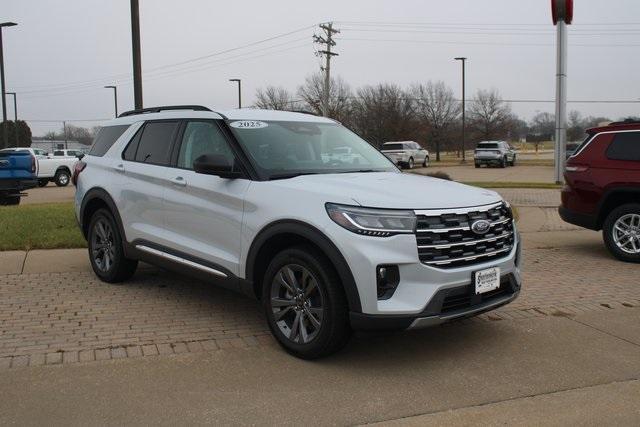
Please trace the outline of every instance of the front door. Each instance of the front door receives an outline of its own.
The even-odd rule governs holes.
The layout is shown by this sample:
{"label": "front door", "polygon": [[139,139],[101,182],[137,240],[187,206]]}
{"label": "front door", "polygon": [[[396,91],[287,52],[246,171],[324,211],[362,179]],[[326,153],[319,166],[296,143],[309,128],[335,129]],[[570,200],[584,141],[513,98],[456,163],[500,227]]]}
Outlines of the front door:
{"label": "front door", "polygon": [[235,161],[234,153],[217,120],[193,120],[187,122],[174,161],[174,167],[168,177],[164,204],[167,244],[176,250],[224,268],[238,276],[241,250],[241,229],[245,194],[251,182],[246,178],[226,179],[217,176],[196,173],[193,169],[194,160],[205,154],[224,155],[232,165]]}

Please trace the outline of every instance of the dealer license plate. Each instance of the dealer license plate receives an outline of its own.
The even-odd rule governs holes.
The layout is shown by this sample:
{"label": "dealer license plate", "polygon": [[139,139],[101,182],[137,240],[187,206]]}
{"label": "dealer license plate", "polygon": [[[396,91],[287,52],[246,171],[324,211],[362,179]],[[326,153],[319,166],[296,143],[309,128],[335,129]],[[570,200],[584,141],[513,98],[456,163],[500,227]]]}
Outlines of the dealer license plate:
{"label": "dealer license plate", "polygon": [[478,271],[474,273],[475,291],[476,294],[482,294],[499,288],[500,284],[500,267],[494,267],[484,270]]}

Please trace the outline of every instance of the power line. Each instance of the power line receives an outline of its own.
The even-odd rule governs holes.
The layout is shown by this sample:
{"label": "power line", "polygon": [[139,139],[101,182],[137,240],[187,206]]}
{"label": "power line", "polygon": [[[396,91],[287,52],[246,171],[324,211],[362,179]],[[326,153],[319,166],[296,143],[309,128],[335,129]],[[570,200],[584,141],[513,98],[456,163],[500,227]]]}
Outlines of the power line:
{"label": "power line", "polygon": [[[499,46],[527,46],[550,47],[556,46],[555,44],[549,43],[535,43],[501,42],[479,41],[461,41],[439,40],[427,40],[405,39],[388,39],[366,38],[361,38],[341,37],[336,40],[345,41],[359,41],[382,42],[420,43],[450,45],[476,45]],[[569,46],[588,47],[636,47],[640,46],[640,43],[620,43],[598,44],[570,43]]]}

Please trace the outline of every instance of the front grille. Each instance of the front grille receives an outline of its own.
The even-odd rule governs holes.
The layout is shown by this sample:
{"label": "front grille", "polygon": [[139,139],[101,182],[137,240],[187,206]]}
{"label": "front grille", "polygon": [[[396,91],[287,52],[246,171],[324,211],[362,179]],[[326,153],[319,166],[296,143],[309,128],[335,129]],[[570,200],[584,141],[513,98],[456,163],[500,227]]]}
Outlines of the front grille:
{"label": "front grille", "polygon": [[[512,211],[504,202],[486,207],[476,208],[471,208],[467,211],[456,210],[449,212],[439,212],[435,214],[418,214],[416,236],[417,240],[419,259],[425,264],[440,268],[452,268],[477,264],[506,256],[512,250],[514,243],[514,231]],[[485,220],[490,222],[489,230],[484,234],[478,234],[471,229],[472,224],[479,220]]]}

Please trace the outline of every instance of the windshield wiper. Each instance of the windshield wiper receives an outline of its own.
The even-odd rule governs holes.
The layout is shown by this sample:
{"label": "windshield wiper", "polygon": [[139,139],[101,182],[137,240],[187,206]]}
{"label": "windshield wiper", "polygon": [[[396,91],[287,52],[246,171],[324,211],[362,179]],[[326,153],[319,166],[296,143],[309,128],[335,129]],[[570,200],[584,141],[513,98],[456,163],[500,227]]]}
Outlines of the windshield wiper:
{"label": "windshield wiper", "polygon": [[381,170],[373,169],[361,169],[359,170],[352,170],[337,172],[335,173],[363,173],[378,172],[382,172]]}
{"label": "windshield wiper", "polygon": [[269,180],[286,179],[304,175],[312,175],[319,174],[316,172],[290,172],[292,173],[288,173],[274,174],[269,176]]}

